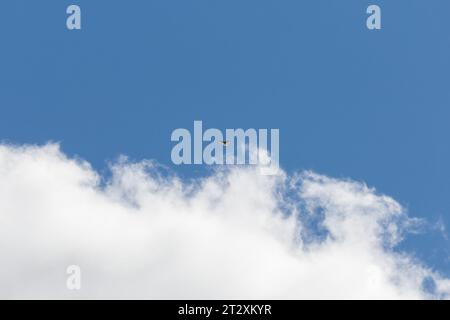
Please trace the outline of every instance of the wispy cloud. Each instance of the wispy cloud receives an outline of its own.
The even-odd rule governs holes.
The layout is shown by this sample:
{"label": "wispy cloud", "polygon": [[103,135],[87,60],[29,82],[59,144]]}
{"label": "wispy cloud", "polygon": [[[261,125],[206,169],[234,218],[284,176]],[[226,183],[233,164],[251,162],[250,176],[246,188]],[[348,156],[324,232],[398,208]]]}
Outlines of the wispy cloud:
{"label": "wispy cloud", "polygon": [[[405,253],[397,252],[395,248],[409,228],[419,222],[410,218],[396,201],[359,182],[335,179],[309,172],[294,175],[264,176],[254,167],[222,168],[210,176],[187,183],[163,172],[152,162],[130,163],[123,159],[111,166],[112,176],[106,182],[84,161],[67,158],[56,145],[15,147],[3,145],[0,149],[0,254],[2,265],[0,272],[0,298],[226,298],[356,298],[390,299],[403,298],[447,298],[450,291],[450,281],[431,271]],[[82,268],[82,290],[67,291],[65,268],[73,263]],[[432,292],[422,284],[433,281]]]}

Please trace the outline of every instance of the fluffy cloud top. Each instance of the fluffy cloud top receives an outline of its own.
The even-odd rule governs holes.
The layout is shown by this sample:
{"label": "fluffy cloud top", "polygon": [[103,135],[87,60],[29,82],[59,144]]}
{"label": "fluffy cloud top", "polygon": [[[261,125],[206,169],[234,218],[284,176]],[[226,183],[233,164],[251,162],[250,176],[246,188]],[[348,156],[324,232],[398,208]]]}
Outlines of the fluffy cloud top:
{"label": "fluffy cloud top", "polygon": [[[394,248],[408,229],[417,224],[417,220],[409,218],[397,202],[358,182],[334,179],[310,172],[295,175],[263,176],[255,167],[230,167],[219,169],[209,176],[188,183],[164,172],[153,162],[130,163],[123,159],[111,166],[111,178],[102,178],[85,162],[65,156],[56,145],[16,147],[1,145],[0,153],[0,298],[138,298],[197,299],[203,298],[264,299],[311,299],[315,298],[394,299],[447,298],[450,291],[450,281],[434,273],[406,254],[397,252]],[[66,267],[77,264],[82,269],[82,289],[70,292],[66,287]],[[433,290],[424,290],[425,281],[433,283]]]}

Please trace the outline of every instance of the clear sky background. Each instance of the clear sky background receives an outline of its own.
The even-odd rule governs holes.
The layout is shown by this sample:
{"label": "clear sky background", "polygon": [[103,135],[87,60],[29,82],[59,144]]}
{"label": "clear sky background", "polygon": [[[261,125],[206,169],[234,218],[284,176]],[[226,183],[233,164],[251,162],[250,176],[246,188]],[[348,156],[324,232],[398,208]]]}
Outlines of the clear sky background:
{"label": "clear sky background", "polygon": [[[265,0],[176,0],[88,1],[42,0],[38,1],[2,0],[0,7],[0,138],[5,142],[42,144],[48,141],[60,141],[63,151],[87,159],[99,171],[105,171],[108,162],[123,153],[136,160],[151,158],[170,166],[171,132],[177,128],[192,128],[194,120],[201,120],[207,128],[280,128],[281,165],[289,172],[308,169],[336,177],[347,177],[361,181],[394,198],[407,208],[411,216],[426,218],[429,224],[425,233],[409,237],[403,246],[440,272],[450,276],[450,243],[437,225],[450,225],[450,29],[449,22],[450,2],[446,0],[374,1],[290,0],[273,1]],[[366,27],[366,9],[369,4],[378,4],[382,10],[382,31],[369,31]],[[69,4],[78,4],[82,10],[82,31],[66,30],[66,9]],[[184,176],[195,176],[205,173],[204,167],[188,166],[174,169]]]}

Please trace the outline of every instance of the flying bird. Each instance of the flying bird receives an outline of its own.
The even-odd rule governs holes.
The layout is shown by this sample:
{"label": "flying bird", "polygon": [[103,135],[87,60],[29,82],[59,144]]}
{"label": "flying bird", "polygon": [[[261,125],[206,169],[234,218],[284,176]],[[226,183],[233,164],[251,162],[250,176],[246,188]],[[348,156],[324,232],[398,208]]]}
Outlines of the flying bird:
{"label": "flying bird", "polygon": [[229,141],[227,140],[223,140],[219,142],[225,146],[229,145]]}

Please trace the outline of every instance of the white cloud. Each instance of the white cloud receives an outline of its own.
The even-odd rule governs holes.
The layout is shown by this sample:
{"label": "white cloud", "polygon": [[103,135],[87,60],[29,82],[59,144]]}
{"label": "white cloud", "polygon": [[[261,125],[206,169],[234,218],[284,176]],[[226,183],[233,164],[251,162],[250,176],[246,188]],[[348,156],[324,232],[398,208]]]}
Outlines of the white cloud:
{"label": "white cloud", "polygon": [[[261,175],[256,168],[244,167],[219,170],[210,176],[188,184],[164,173],[152,162],[130,163],[123,159],[112,166],[112,176],[105,182],[87,163],[66,157],[56,145],[16,147],[2,145],[0,151],[0,298],[157,298],[180,299],[215,298],[289,299],[329,298],[380,299],[448,297],[450,281],[432,272],[405,254],[396,253],[393,249],[407,229],[417,224],[417,220],[408,218],[396,201],[358,182],[334,179],[308,172],[289,177],[285,174],[277,177]],[[73,264],[82,267],[82,288],[79,292],[66,290],[66,267]],[[434,293],[423,290],[423,280],[434,281]]]}

